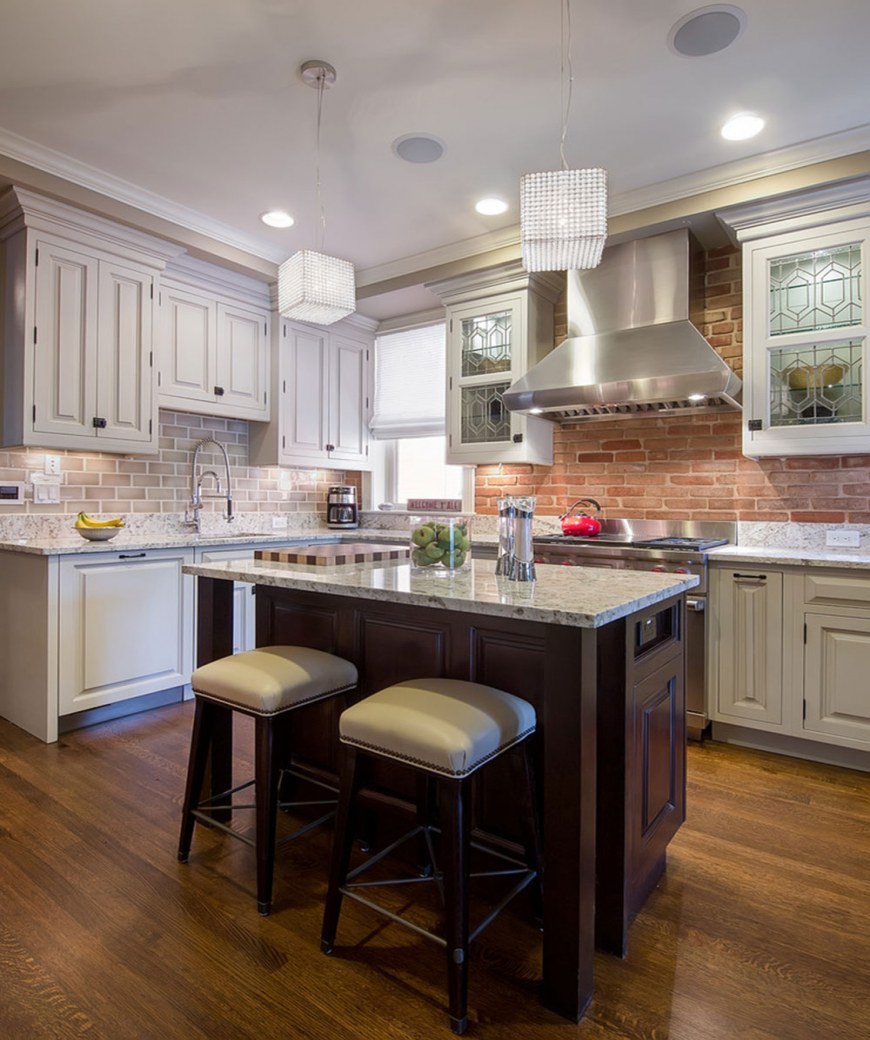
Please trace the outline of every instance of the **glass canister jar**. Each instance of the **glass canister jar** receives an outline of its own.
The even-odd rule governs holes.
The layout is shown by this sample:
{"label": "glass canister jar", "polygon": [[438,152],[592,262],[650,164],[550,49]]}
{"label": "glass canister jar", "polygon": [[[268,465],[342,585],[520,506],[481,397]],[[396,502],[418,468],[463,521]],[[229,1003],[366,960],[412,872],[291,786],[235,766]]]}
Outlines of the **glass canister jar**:
{"label": "glass canister jar", "polygon": [[470,516],[451,515],[447,516],[419,516],[411,518],[411,563],[413,571],[432,573],[442,575],[455,573],[469,566],[471,558],[471,533]]}

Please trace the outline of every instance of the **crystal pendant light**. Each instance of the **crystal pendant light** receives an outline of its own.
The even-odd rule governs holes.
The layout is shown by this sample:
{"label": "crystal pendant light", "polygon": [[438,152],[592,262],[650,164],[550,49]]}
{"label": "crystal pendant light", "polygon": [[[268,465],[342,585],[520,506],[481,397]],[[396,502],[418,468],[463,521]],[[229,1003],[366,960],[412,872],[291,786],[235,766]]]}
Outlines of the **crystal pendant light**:
{"label": "crystal pendant light", "polygon": [[[355,311],[355,280],[353,264],[314,250],[300,250],[281,265],[278,274],[278,311],[284,317],[321,325],[330,325]],[[325,213],[321,196],[320,169],[320,137],[323,91],[337,80],[335,69],[323,60],[305,61],[300,70],[302,81],[317,90],[316,188],[320,217],[320,249],[325,232]]]}
{"label": "crystal pendant light", "polygon": [[607,173],[602,168],[568,169],[565,153],[565,147],[573,81],[573,69],[571,57],[571,0],[564,0],[562,43],[562,76],[563,94],[565,83],[565,25],[568,33],[567,54],[567,100],[564,105],[560,150],[562,169],[557,171],[533,173],[522,175],[520,189],[520,227],[523,266],[528,271],[557,271],[592,268],[600,263],[607,235]]}

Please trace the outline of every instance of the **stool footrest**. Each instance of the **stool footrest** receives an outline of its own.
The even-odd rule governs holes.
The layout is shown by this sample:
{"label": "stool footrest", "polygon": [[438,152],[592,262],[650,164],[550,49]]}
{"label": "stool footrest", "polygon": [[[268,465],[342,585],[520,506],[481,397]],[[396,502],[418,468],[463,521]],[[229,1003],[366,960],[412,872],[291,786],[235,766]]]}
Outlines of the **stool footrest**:
{"label": "stool footrest", "polygon": [[[342,894],[372,909],[391,920],[435,941],[446,948],[446,940],[441,936],[404,918],[360,894],[358,890],[431,882],[436,883],[443,900],[442,875],[434,861],[430,833],[440,833],[440,828],[429,825],[417,825],[365,862],[348,873],[344,884],[338,887]],[[427,839],[427,846],[433,859],[433,874],[426,876],[404,877],[365,882],[354,880],[382,860],[397,848],[423,833]],[[469,943],[478,937],[482,932],[508,904],[538,877],[537,870],[529,869],[524,863],[502,852],[473,841],[470,846],[488,855],[503,860],[514,865],[514,869],[471,872],[469,878],[503,877],[518,876],[519,880],[488,914],[469,932]]]}

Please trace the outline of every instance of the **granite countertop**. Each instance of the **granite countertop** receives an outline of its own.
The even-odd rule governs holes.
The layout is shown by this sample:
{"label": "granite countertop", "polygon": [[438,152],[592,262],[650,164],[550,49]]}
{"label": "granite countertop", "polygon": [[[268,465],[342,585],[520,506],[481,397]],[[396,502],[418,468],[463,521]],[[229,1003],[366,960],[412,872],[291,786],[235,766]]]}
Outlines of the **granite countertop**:
{"label": "granite countertop", "polygon": [[734,563],[812,567],[830,567],[848,569],[870,569],[870,554],[861,550],[833,549],[782,548],[769,546],[753,546],[725,545],[708,550],[709,563]]}
{"label": "granite countertop", "polygon": [[101,552],[138,551],[153,549],[180,548],[228,547],[252,544],[277,546],[340,541],[395,542],[408,540],[408,532],[371,529],[336,530],[324,527],[299,530],[284,530],[264,532],[246,531],[231,534],[145,533],[138,534],[129,528],[123,528],[116,537],[107,541],[90,542],[75,533],[71,526],[69,535],[50,538],[29,538],[0,540],[0,550],[46,556]]}
{"label": "granite countertop", "polygon": [[361,564],[325,567],[278,564],[255,560],[186,565],[183,571],[199,576],[256,583],[262,585],[477,613],[594,629],[697,586],[697,576],[581,567],[567,568],[556,565],[538,565],[536,582],[517,583],[495,575],[494,561],[474,560],[458,573],[413,572],[409,563]]}

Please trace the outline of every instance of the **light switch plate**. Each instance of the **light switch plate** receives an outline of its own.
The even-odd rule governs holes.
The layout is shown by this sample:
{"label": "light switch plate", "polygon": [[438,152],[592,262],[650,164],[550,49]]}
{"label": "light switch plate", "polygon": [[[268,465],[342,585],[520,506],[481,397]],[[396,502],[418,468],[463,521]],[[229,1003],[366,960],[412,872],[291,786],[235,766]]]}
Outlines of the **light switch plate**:
{"label": "light switch plate", "polygon": [[856,548],[860,547],[861,532],[854,530],[835,530],[826,532],[826,546],[831,547],[839,547]]}
{"label": "light switch plate", "polygon": [[56,454],[46,454],[44,457],[44,473],[48,475],[55,475],[59,476],[61,473],[61,467],[62,463],[61,456]]}
{"label": "light switch plate", "polygon": [[278,515],[274,515],[272,518],[272,530],[286,530],[288,526],[288,521],[286,516]]}

